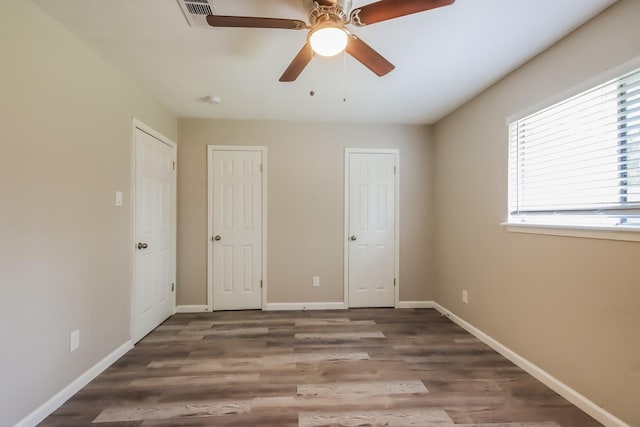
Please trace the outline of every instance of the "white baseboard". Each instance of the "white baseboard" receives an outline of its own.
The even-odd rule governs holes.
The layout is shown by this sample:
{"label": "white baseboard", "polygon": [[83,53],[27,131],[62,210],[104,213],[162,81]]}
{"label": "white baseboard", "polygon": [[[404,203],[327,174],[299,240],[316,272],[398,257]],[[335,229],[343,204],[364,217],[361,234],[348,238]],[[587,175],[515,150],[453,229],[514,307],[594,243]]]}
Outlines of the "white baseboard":
{"label": "white baseboard", "polygon": [[264,311],[296,310],[338,310],[347,308],[343,302],[314,302],[310,303],[267,303]]}
{"label": "white baseboard", "polygon": [[49,415],[57,409],[70,398],[115,362],[133,347],[133,342],[129,340],[115,350],[86,371],[48,400],[16,424],[14,427],[32,427],[43,421]]}
{"label": "white baseboard", "polygon": [[437,303],[433,303],[434,308],[493,349],[569,401],[602,424],[608,427],[631,427],[626,423],[593,402],[539,367],[513,351],[499,342]]}
{"label": "white baseboard", "polygon": [[208,306],[206,305],[180,305],[176,306],[176,313],[196,313],[207,312],[208,310]]}
{"label": "white baseboard", "polygon": [[434,308],[434,302],[432,301],[399,301],[396,307],[396,308],[400,309],[421,308]]}
{"label": "white baseboard", "polygon": [[[267,303],[264,311],[293,310],[334,310],[347,309],[348,307],[342,302],[314,302],[310,303]],[[434,308],[434,301],[399,301],[396,308],[402,309],[413,308]]]}

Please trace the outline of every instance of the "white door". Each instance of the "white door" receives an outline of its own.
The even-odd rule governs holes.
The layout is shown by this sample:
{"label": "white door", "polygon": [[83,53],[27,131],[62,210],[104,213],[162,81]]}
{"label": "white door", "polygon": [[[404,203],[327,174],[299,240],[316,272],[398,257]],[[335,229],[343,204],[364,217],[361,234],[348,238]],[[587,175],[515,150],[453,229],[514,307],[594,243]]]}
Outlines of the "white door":
{"label": "white door", "polygon": [[211,159],[212,242],[213,310],[259,309],[262,305],[262,191],[262,151],[232,150],[212,150]]}
{"label": "white door", "polygon": [[175,146],[171,146],[136,128],[135,135],[135,221],[133,307],[134,312],[133,325],[133,340],[137,342],[172,314],[174,305],[175,249],[175,165],[176,153]]}
{"label": "white door", "polygon": [[395,305],[396,214],[395,203],[396,153],[347,153],[348,163],[347,189],[348,193],[347,210],[347,267],[348,299],[350,307],[391,307]]}

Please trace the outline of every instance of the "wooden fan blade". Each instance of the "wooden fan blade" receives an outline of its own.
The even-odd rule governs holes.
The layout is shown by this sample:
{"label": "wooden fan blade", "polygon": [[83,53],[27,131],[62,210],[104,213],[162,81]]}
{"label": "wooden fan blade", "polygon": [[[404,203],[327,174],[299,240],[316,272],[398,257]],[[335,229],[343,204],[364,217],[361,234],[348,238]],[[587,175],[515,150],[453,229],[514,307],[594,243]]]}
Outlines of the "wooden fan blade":
{"label": "wooden fan blade", "polygon": [[364,6],[353,11],[351,15],[354,25],[367,25],[399,17],[417,13],[453,4],[455,0],[382,0]]}
{"label": "wooden fan blade", "polygon": [[235,16],[209,15],[206,18],[208,25],[215,27],[232,27],[255,28],[264,28],[287,29],[298,30],[307,28],[306,22],[299,20],[271,18],[253,17]]}
{"label": "wooden fan blade", "polygon": [[386,75],[396,67],[387,60],[376,51],[355,35],[351,35],[345,51],[380,77]]}
{"label": "wooden fan blade", "polygon": [[290,82],[295,81],[302,72],[306,66],[311,60],[313,56],[313,52],[310,45],[307,42],[293,60],[278,81],[283,82]]}

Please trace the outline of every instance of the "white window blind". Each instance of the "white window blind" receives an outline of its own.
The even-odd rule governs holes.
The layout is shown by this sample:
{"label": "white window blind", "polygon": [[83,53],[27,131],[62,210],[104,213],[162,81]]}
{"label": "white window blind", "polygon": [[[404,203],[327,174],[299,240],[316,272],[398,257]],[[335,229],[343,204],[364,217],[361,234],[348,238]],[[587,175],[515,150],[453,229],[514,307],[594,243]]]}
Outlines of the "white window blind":
{"label": "white window blind", "polygon": [[509,223],[566,224],[604,226],[640,226],[640,70],[636,70],[509,124]]}

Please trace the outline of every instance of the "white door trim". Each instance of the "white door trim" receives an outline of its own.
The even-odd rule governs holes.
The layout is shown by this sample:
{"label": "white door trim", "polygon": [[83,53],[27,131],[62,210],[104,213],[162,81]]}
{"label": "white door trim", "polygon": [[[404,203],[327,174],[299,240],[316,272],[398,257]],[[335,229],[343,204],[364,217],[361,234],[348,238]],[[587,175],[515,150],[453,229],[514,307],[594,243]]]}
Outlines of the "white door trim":
{"label": "white door trim", "polygon": [[[177,144],[173,141],[133,116],[132,121],[131,160],[131,185],[130,192],[131,196],[130,209],[131,226],[130,247],[130,257],[132,264],[130,282],[130,338],[134,339],[135,305],[135,289],[134,291],[136,272],[135,252],[136,236],[136,175],[136,129],[144,132],[172,148],[176,162],[176,173],[173,178],[172,207],[171,235],[172,257],[173,261],[172,282],[176,284],[176,270],[177,264],[176,256],[177,240],[176,241],[177,232]],[[171,300],[173,315],[176,311],[176,303],[177,285],[174,285]]]}
{"label": "white door trim", "polygon": [[222,145],[207,145],[207,161],[208,165],[207,184],[207,249],[207,303],[208,311],[213,311],[213,243],[212,239],[214,231],[213,228],[213,194],[210,184],[213,180],[213,155],[214,151],[260,151],[262,155],[262,175],[261,173],[262,195],[261,209],[262,215],[262,266],[261,270],[262,278],[261,303],[261,309],[265,311],[267,304],[267,213],[267,147],[263,146],[244,146]]}
{"label": "white door trim", "polygon": [[344,232],[343,239],[344,262],[343,271],[344,282],[343,286],[344,290],[344,304],[347,309],[349,306],[349,222],[349,198],[350,154],[354,153],[367,154],[393,154],[395,158],[395,195],[394,199],[395,225],[394,233],[395,237],[394,244],[394,276],[396,280],[394,292],[394,307],[398,309],[399,303],[399,292],[401,280],[399,274],[399,241],[400,219],[399,213],[400,179],[400,154],[399,149],[348,148],[345,148],[344,183],[344,224],[343,228]]}

